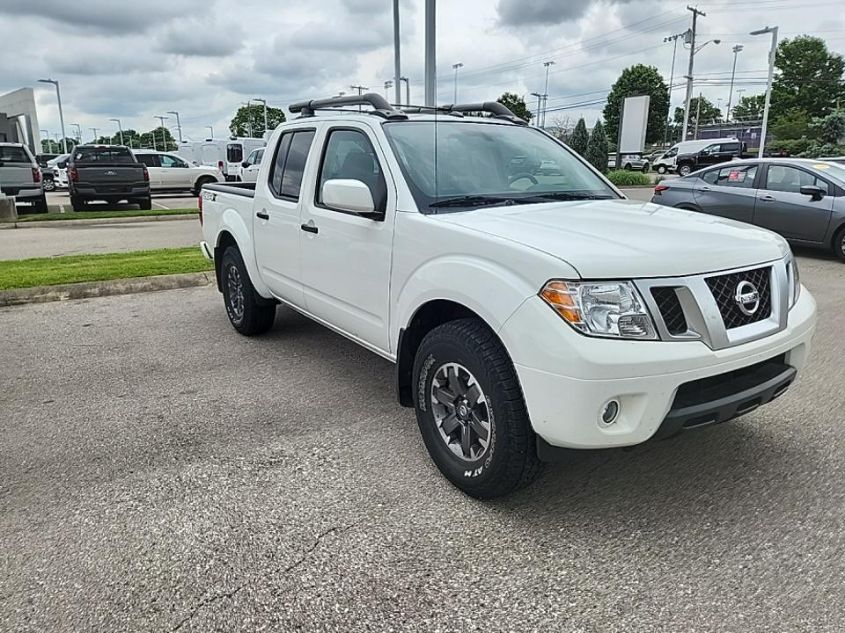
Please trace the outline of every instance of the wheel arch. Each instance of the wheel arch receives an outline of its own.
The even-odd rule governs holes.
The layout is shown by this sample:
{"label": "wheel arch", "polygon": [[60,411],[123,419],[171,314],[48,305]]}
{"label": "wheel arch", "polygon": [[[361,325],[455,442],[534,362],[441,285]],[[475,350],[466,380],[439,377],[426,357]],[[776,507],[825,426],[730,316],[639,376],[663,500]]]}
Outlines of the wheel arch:
{"label": "wheel arch", "polygon": [[[254,251],[251,232],[240,213],[232,208],[226,208],[219,217],[219,224],[217,229],[214,252],[215,268],[219,282],[219,263],[226,246],[236,246],[239,250],[251,282],[259,296],[268,299],[273,297],[260,276]],[[207,224],[212,222],[211,214],[208,215]],[[220,248],[225,239],[225,247]]]}

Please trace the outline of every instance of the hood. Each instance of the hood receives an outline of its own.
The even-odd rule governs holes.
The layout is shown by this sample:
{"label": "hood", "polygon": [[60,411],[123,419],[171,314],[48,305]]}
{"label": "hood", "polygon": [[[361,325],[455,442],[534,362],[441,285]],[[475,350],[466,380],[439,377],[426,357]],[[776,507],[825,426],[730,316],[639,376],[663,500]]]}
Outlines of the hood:
{"label": "hood", "polygon": [[617,199],[545,203],[483,208],[434,216],[439,220],[516,242],[562,259],[576,269],[582,278],[643,278],[692,275],[763,263],[784,257],[790,252],[784,239],[774,233],[746,224],[714,216],[636,201]]}

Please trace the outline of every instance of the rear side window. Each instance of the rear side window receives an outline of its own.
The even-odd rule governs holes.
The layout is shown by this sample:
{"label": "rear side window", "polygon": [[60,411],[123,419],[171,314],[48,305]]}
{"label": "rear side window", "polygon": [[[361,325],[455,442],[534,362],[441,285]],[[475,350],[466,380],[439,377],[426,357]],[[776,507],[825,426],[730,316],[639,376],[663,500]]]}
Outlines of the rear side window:
{"label": "rear side window", "polygon": [[7,163],[22,163],[31,164],[32,161],[26,151],[22,147],[8,146],[0,146],[0,162]]}
{"label": "rear side window", "polygon": [[721,146],[721,152],[725,153],[729,153],[736,154],[740,153],[741,148],[740,143],[723,143]]}
{"label": "rear side window", "polygon": [[317,192],[317,202],[322,205],[322,190],[325,182],[334,179],[350,179],[362,181],[370,190],[376,209],[383,211],[386,203],[386,183],[373,147],[366,135],[358,130],[334,130],[329,133],[323,158]]}
{"label": "rear side window", "polygon": [[82,147],[74,150],[73,159],[73,163],[102,163],[106,164],[123,163],[136,163],[135,158],[127,148],[119,147]]}
{"label": "rear side window", "polygon": [[243,161],[243,146],[239,144],[233,143],[227,145],[227,161],[231,163],[238,163]]}
{"label": "rear side window", "polygon": [[713,180],[707,180],[714,185],[743,188],[752,188],[757,171],[757,165],[745,165],[741,166],[733,166],[711,171],[707,174],[714,176]]}
{"label": "rear side window", "polygon": [[148,167],[159,167],[158,156],[153,154],[137,154],[136,157],[138,161]]}
{"label": "rear side window", "polygon": [[304,130],[284,134],[281,138],[277,150],[272,171],[270,175],[270,188],[276,196],[293,199],[298,199],[304,170],[315,133],[314,130]]}

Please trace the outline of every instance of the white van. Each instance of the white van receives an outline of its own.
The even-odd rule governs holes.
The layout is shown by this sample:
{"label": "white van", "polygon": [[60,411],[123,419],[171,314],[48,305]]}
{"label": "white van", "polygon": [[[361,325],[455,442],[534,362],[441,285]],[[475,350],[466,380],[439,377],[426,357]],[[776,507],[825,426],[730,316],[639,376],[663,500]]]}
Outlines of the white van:
{"label": "white van", "polygon": [[737,141],[737,137],[726,137],[722,138],[715,138],[685,141],[677,143],[653,162],[652,169],[662,174],[675,171],[677,155],[684,154],[693,153],[707,146],[715,143]]}
{"label": "white van", "polygon": [[232,137],[224,140],[216,139],[209,139],[199,142],[186,142],[181,144],[175,153],[189,162],[218,168],[227,181],[238,180],[242,161],[255,149],[264,147],[266,143],[265,139]]}

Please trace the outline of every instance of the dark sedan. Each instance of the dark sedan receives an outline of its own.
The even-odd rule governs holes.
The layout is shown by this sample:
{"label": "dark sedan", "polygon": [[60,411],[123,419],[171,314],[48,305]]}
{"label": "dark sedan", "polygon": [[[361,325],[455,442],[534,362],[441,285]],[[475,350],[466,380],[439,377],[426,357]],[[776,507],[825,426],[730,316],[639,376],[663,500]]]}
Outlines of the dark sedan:
{"label": "dark sedan", "polygon": [[679,178],[662,182],[655,187],[652,203],[716,215],[752,224],[775,231],[794,243],[831,250],[845,262],[845,166],[832,162],[808,159],[771,159],[732,161]]}

